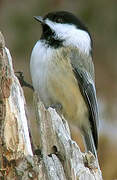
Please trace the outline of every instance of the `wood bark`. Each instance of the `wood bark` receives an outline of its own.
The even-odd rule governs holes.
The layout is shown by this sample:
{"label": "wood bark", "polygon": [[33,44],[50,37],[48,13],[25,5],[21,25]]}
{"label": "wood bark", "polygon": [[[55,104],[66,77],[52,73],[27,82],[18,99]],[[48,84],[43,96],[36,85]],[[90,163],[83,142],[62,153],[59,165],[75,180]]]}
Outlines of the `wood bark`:
{"label": "wood bark", "polygon": [[37,94],[34,95],[34,99],[37,126],[39,133],[37,137],[39,141],[37,145],[32,148],[32,144],[29,133],[29,129],[28,125],[29,120],[26,109],[26,104],[24,96],[23,91],[17,78],[14,73],[11,56],[9,50],[5,46],[4,37],[0,32],[0,179],[4,179],[13,180],[18,179],[27,180],[29,179],[50,180],[101,180],[102,176],[97,161],[91,153],[81,153],[81,152],[77,144],[71,139],[69,127],[67,121],[61,116],[59,116],[55,110],[51,108],[45,109],[44,105],[40,100]]}

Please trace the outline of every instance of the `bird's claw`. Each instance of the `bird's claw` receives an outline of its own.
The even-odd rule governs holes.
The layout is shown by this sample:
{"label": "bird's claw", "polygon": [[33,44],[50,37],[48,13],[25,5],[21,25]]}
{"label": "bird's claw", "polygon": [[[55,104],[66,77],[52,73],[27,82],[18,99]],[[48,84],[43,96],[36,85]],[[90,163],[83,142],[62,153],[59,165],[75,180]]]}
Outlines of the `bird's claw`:
{"label": "bird's claw", "polygon": [[62,110],[62,105],[59,103],[55,103],[57,104],[52,104],[50,107],[54,109],[59,112]]}
{"label": "bird's claw", "polygon": [[15,72],[15,73],[19,81],[21,86],[24,87],[22,86],[30,88],[33,90],[34,90],[33,86],[25,81],[24,79],[24,75],[22,71],[19,71]]}

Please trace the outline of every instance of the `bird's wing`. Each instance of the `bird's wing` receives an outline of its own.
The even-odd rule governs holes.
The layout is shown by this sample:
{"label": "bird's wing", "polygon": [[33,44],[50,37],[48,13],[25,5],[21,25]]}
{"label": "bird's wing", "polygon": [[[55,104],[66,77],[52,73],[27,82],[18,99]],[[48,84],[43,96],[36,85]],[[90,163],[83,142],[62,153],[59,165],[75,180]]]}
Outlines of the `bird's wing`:
{"label": "bird's wing", "polygon": [[82,70],[82,69],[77,67],[76,69],[73,64],[72,68],[73,66],[73,71],[77,80],[78,84],[80,88],[81,93],[84,98],[85,101],[88,107],[89,113],[89,119],[91,127],[92,134],[93,136],[96,149],[97,149],[98,143],[98,108],[96,94],[95,86],[93,81],[90,76],[87,72]]}

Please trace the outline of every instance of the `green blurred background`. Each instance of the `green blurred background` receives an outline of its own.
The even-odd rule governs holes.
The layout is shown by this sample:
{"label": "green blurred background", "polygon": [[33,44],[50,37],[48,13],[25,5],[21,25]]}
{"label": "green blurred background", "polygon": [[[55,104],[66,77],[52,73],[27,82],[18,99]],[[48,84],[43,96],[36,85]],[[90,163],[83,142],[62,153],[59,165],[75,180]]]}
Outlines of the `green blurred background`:
{"label": "green blurred background", "polygon": [[[43,15],[50,11],[61,10],[65,10],[70,11],[76,15],[88,26],[93,38],[94,44],[94,60],[96,76],[96,85],[99,105],[100,115],[100,132],[99,149],[98,151],[100,164],[103,175],[104,180],[112,180],[117,179],[117,1],[113,0],[59,0],[0,0],[0,30],[4,35],[6,41],[6,45],[9,49],[12,55],[14,67],[15,71],[23,71],[26,80],[31,82],[30,74],[29,69],[30,57],[31,51],[35,43],[40,37],[41,31],[41,27],[37,22],[33,20],[33,15]],[[30,89],[24,88],[25,95],[28,106],[28,111],[31,118],[32,129],[35,131],[36,127],[33,125],[34,111],[32,103],[33,97],[32,93]],[[74,139],[78,142],[80,141],[78,137],[77,129],[71,123],[71,128],[73,131],[73,135]]]}

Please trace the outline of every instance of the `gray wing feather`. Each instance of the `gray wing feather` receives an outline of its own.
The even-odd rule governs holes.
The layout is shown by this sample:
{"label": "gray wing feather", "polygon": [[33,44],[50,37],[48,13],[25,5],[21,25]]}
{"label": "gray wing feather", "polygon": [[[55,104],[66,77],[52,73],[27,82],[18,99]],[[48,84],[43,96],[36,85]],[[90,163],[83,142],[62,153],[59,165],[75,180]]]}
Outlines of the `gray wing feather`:
{"label": "gray wing feather", "polygon": [[89,113],[89,119],[92,133],[96,149],[97,149],[98,143],[98,118],[99,120],[98,115],[98,107],[97,103],[96,92],[94,84],[90,76],[87,72],[82,70],[82,69],[77,67],[77,68],[73,66],[73,71],[77,80],[81,92],[88,107]]}

